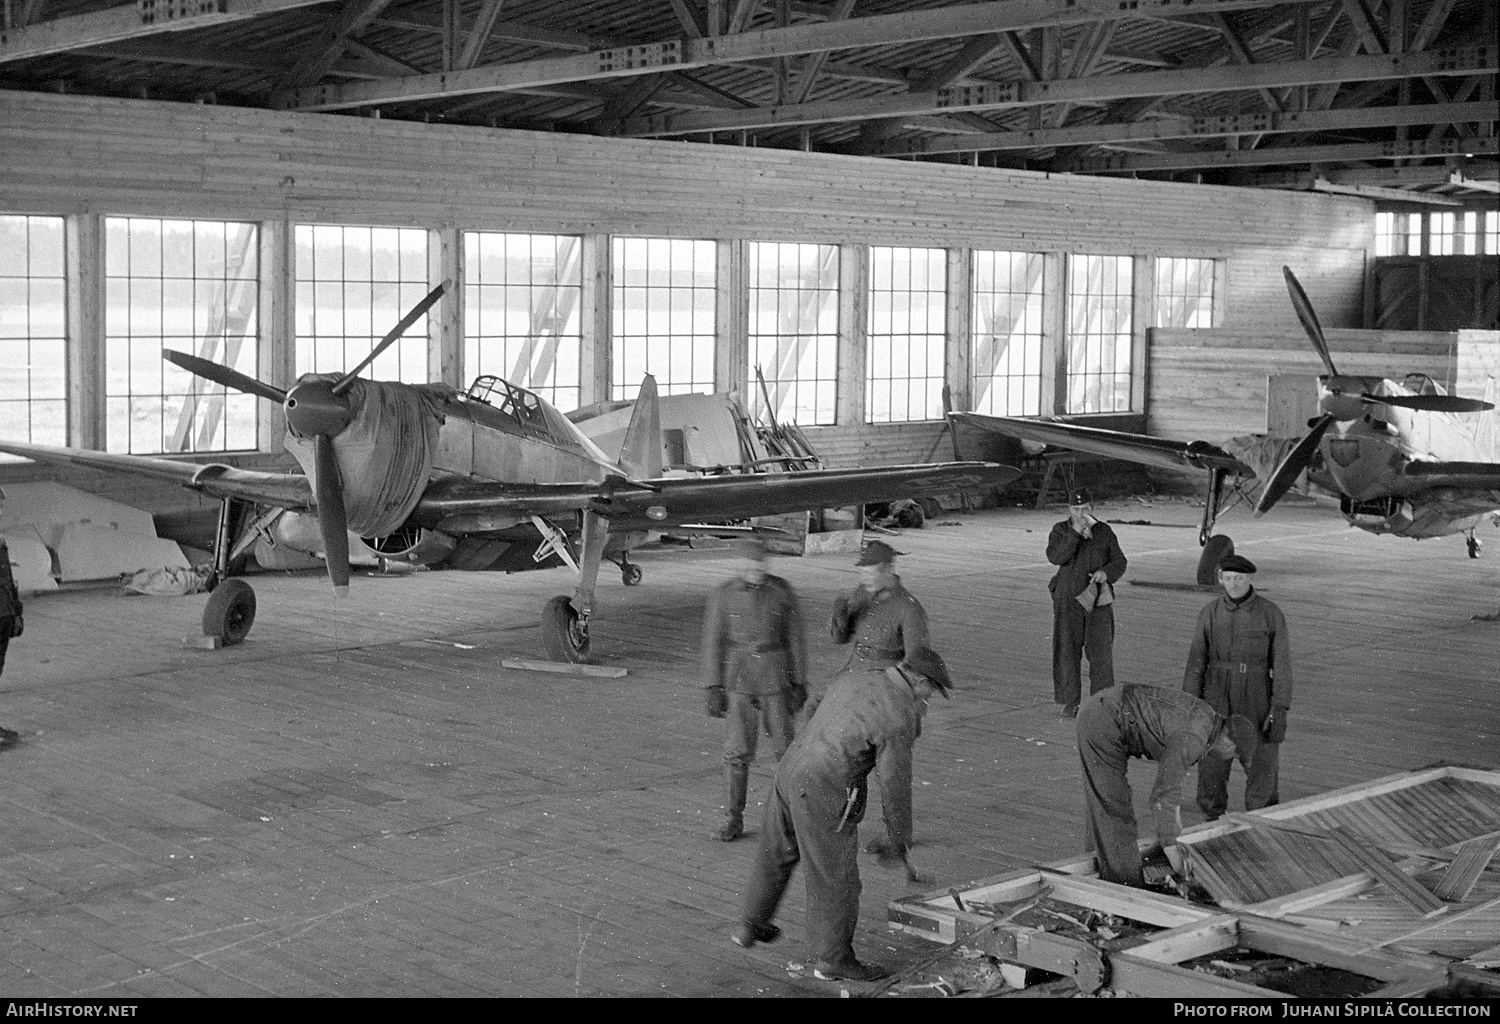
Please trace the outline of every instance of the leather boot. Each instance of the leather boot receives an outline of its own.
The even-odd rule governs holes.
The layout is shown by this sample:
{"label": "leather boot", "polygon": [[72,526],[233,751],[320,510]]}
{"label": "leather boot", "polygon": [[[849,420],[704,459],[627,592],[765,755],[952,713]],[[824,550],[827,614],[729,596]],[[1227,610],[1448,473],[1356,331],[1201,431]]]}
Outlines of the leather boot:
{"label": "leather boot", "polygon": [[728,842],[736,840],[744,834],[743,823],[743,813],[747,797],[749,766],[727,765],[725,769],[727,792],[726,819],[717,836],[722,841]]}

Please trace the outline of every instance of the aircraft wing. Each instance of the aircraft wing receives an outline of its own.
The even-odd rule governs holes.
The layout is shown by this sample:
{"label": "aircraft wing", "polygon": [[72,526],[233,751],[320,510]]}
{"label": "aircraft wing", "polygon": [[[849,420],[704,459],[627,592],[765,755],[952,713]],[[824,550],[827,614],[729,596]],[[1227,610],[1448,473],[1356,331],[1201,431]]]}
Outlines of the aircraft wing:
{"label": "aircraft wing", "polygon": [[0,441],[0,451],[22,456],[37,462],[140,476],[171,482],[220,498],[231,497],[294,509],[309,508],[314,504],[308,478],[300,473],[272,473],[239,469],[222,464],[205,464],[160,458],[65,447],[34,445]]}
{"label": "aircraft wing", "polygon": [[1255,476],[1255,469],[1221,448],[1206,441],[1184,442],[1101,428],[1040,420],[990,416],[974,413],[956,412],[951,414],[952,420],[977,428],[1027,441],[1037,442],[1165,469],[1219,469],[1246,476]]}
{"label": "aircraft wing", "polygon": [[1500,490],[1500,463],[1419,461],[1412,461],[1403,466],[1402,476],[1419,480],[1433,487],[1448,487],[1478,490]]}
{"label": "aircraft wing", "polygon": [[615,529],[645,528],[757,516],[1001,486],[1020,476],[1020,470],[992,463],[964,462],[861,469],[845,469],[657,479],[637,483],[616,478],[600,483],[518,485],[504,482],[457,480],[431,486],[418,505],[418,516],[424,523],[481,526],[487,517],[546,515],[587,508],[606,516]]}

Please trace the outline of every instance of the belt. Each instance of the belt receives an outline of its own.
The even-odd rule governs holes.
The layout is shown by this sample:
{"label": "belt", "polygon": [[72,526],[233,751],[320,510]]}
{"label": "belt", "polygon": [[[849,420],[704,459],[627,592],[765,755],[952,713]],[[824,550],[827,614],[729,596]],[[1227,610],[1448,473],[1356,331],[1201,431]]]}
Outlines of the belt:
{"label": "belt", "polygon": [[1262,661],[1248,662],[1236,662],[1216,661],[1210,663],[1210,668],[1219,668],[1237,672],[1245,675],[1250,667],[1254,667],[1258,669],[1266,669],[1267,663]]}
{"label": "belt", "polygon": [[904,654],[904,650],[900,649],[895,650],[879,648],[869,644],[855,643],[855,653],[860,657],[870,659],[886,659],[898,662]]}

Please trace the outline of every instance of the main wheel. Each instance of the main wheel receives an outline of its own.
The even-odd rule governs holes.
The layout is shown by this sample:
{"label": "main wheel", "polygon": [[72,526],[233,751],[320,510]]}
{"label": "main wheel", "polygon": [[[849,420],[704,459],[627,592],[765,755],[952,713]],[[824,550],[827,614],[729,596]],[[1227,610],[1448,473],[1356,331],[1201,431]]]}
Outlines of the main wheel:
{"label": "main wheel", "polygon": [[1217,582],[1217,570],[1219,562],[1235,552],[1232,539],[1225,535],[1214,535],[1209,537],[1202,550],[1197,568],[1197,584],[1204,586],[1214,586]]}
{"label": "main wheel", "polygon": [[202,622],[204,635],[221,637],[226,645],[238,643],[248,635],[255,619],[256,609],[256,600],[254,592],[250,585],[240,579],[230,578],[220,582],[213,591],[205,607]]}
{"label": "main wheel", "polygon": [[625,563],[621,565],[622,582],[625,586],[629,587],[638,585],[642,579],[643,573],[640,566],[632,563]]}
{"label": "main wheel", "polygon": [[581,619],[567,595],[551,598],[544,606],[541,619],[541,629],[544,646],[550,658],[556,662],[581,663],[589,658],[590,642],[587,624]]}

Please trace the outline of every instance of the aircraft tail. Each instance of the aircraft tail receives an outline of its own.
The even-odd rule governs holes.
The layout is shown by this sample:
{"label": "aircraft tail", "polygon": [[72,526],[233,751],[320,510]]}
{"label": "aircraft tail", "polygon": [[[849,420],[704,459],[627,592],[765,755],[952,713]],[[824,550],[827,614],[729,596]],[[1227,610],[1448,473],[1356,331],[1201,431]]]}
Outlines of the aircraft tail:
{"label": "aircraft tail", "polygon": [[659,478],[663,471],[662,453],[663,449],[657,386],[654,376],[647,374],[643,379],[622,446],[618,461],[632,479],[641,480]]}

